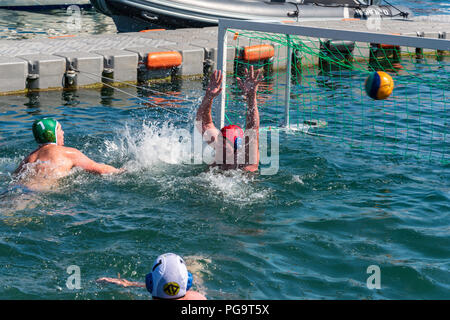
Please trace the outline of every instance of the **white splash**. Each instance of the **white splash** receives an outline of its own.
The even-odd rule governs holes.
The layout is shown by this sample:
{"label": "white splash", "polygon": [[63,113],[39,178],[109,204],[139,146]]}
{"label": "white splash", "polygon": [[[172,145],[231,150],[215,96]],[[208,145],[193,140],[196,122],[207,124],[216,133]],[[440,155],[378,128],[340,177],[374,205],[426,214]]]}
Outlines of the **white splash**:
{"label": "white splash", "polygon": [[[193,164],[193,150],[191,138],[192,132],[187,129],[177,128],[173,125],[168,123],[149,123],[143,122],[141,127],[133,128],[127,125],[120,130],[113,141],[105,141],[106,151],[106,156],[111,159],[115,159],[123,163],[128,172],[140,174],[140,183],[147,184],[157,184],[164,194],[169,198],[183,190],[191,193],[206,192],[205,196],[213,200],[230,202],[236,205],[247,205],[251,203],[262,201],[271,193],[271,189],[263,188],[256,183],[257,175],[247,174],[238,170],[222,171],[216,168],[208,169],[206,164],[199,165]],[[203,157],[213,150],[205,145],[201,152]],[[199,166],[204,168],[204,172],[198,173]]]}
{"label": "white splash", "polygon": [[129,171],[135,171],[145,169],[154,169],[169,164],[178,164],[189,163],[192,157],[191,144],[190,140],[185,137],[190,132],[185,129],[176,128],[167,122],[162,124],[154,123],[144,123],[139,131],[132,131],[128,125],[120,131],[115,141],[105,141],[106,148],[106,152],[115,158],[118,157],[126,160],[125,168]]}
{"label": "white splash", "polygon": [[298,184],[304,185],[304,181],[301,179],[299,175],[293,175],[292,177],[292,181],[295,183],[300,183]]}

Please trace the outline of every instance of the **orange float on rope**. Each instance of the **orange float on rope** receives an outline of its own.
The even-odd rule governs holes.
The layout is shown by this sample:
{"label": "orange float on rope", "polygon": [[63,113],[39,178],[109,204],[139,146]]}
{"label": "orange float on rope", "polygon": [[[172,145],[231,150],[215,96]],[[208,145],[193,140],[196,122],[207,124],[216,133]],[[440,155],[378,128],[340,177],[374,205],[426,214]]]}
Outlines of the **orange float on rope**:
{"label": "orange float on rope", "polygon": [[244,47],[242,58],[243,60],[248,61],[250,62],[255,61],[265,60],[273,57],[274,55],[274,48],[272,45],[268,44],[265,44],[261,45],[257,45]]}
{"label": "orange float on rope", "polygon": [[398,49],[401,47],[397,45],[385,44],[378,44],[376,45],[378,48],[387,49]]}
{"label": "orange float on rope", "polygon": [[74,37],[77,35],[62,35],[58,36],[54,36],[48,37],[50,39],[67,38],[65,37]]}
{"label": "orange float on rope", "polygon": [[392,67],[396,69],[403,69],[404,67],[399,63],[392,63]]}
{"label": "orange float on rope", "polygon": [[169,68],[179,66],[182,64],[182,56],[179,52],[175,51],[169,51],[165,52],[154,52],[148,53],[146,65],[148,69],[156,69]]}
{"label": "orange float on rope", "polygon": [[138,32],[143,32],[143,33],[147,32],[160,31],[164,31],[167,29],[149,29],[145,30],[142,30]]}

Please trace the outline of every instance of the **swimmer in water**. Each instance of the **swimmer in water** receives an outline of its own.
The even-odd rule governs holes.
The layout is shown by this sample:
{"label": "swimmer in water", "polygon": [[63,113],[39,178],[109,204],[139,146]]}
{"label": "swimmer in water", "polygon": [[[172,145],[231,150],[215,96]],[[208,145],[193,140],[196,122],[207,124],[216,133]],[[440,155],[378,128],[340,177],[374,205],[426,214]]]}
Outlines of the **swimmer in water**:
{"label": "swimmer in water", "polygon": [[246,126],[245,133],[238,125],[230,125],[218,130],[215,126],[212,120],[211,111],[213,100],[222,92],[222,72],[218,70],[214,71],[210,79],[205,95],[196,115],[196,127],[202,134],[205,141],[215,149],[215,161],[213,165],[223,170],[238,169],[246,171],[254,172],[258,170],[259,160],[259,125],[260,121],[257,103],[257,93],[258,87],[262,80],[262,69],[255,71],[252,65],[249,70],[245,69],[245,80],[236,78],[245,98],[247,105]]}
{"label": "swimmer in water", "polygon": [[77,149],[64,146],[64,132],[59,122],[52,118],[43,118],[34,122],[32,128],[34,137],[39,147],[26,157],[20,164],[14,173],[18,177],[17,185],[28,191],[42,191],[51,189],[55,184],[57,180],[69,174],[72,168],[79,167],[89,172],[100,174],[122,173],[124,169],[117,169],[109,165],[98,163],[90,159]]}
{"label": "swimmer in water", "polygon": [[101,282],[112,283],[126,287],[134,286],[135,287],[143,287],[147,289],[152,296],[153,299],[176,300],[207,300],[206,297],[198,292],[191,290],[193,279],[192,274],[188,271],[184,260],[178,255],[171,253],[167,253],[159,256],[155,261],[151,270],[146,276],[145,283],[137,282],[132,282],[124,279],[116,278],[101,278],[96,281]]}

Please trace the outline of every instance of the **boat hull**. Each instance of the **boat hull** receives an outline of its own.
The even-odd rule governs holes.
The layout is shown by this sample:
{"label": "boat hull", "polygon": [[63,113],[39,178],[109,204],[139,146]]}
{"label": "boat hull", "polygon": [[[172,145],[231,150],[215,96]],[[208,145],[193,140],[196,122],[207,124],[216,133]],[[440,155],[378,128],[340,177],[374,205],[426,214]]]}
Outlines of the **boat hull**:
{"label": "boat hull", "polygon": [[[155,28],[175,29],[180,28],[216,26],[220,18],[248,20],[292,21],[311,20],[327,20],[349,18],[365,19],[372,14],[367,8],[375,8],[380,16],[389,18],[399,16],[399,10],[386,6],[361,6],[357,7],[329,6],[310,4],[297,5],[291,2],[243,1],[231,0],[227,1],[213,0],[162,1],[142,0],[91,0],[92,4],[101,12],[112,17],[119,32],[133,32]],[[406,12],[412,17],[412,13],[407,9],[403,7],[399,9]]]}

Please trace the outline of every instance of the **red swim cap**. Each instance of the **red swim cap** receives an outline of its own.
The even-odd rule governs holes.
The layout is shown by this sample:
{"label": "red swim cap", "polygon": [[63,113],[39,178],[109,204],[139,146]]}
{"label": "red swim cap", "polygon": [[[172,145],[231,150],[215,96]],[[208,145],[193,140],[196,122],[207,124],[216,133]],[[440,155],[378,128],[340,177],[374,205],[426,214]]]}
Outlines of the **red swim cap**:
{"label": "red swim cap", "polygon": [[228,140],[232,143],[233,143],[234,147],[235,150],[239,149],[242,145],[242,142],[244,135],[243,129],[236,125],[230,125],[223,127],[221,130],[222,136]]}

